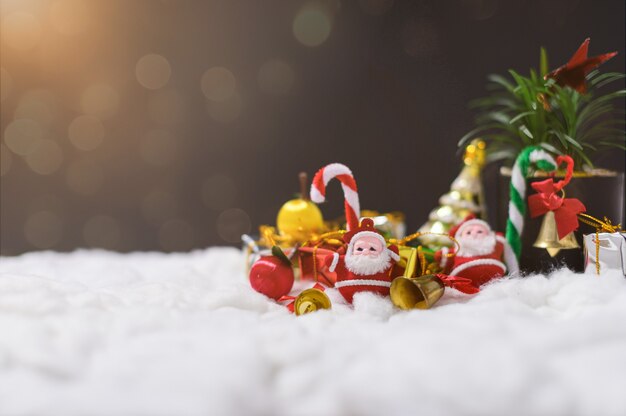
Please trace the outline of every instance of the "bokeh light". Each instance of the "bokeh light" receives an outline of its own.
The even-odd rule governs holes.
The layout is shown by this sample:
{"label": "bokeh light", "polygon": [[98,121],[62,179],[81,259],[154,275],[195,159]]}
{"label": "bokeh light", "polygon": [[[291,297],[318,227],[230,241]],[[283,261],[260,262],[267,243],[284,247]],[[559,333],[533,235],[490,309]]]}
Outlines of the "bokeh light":
{"label": "bokeh light", "polygon": [[35,172],[41,175],[48,175],[54,173],[61,165],[63,161],[63,151],[56,141],[49,139],[40,140],[33,151],[28,153],[25,157],[28,166]]}
{"label": "bokeh light", "polygon": [[169,61],[161,55],[155,54],[148,54],[140,58],[137,63],[135,69],[136,78],[142,86],[148,89],[157,89],[161,88],[167,84],[171,75],[171,67]]}
{"label": "bokeh light", "polygon": [[370,15],[376,16],[381,15],[385,13],[393,6],[394,0],[359,0],[359,4],[364,12]]}
{"label": "bokeh light", "polygon": [[0,102],[4,101],[11,93],[12,85],[12,79],[8,71],[3,68],[0,68]]}
{"label": "bokeh light", "polygon": [[24,234],[26,241],[39,249],[48,249],[53,247],[61,241],[63,234],[63,223],[60,217],[56,213],[44,210],[35,213],[29,216],[24,225]]}
{"label": "bokeh light", "polygon": [[84,113],[101,118],[108,118],[115,114],[117,111],[120,99],[118,92],[110,86],[105,84],[94,84],[85,89],[81,97],[81,107]]}
{"label": "bokeh light", "polygon": [[216,210],[223,210],[232,206],[235,201],[237,194],[237,189],[233,180],[228,176],[221,174],[217,174],[212,176],[211,176],[204,181],[201,192],[203,203],[209,208]]}
{"label": "bokeh light", "polygon": [[2,176],[6,175],[9,171],[11,167],[12,163],[12,157],[10,152],[6,146],[2,144],[0,144],[0,176]]}
{"label": "bokeh light", "polygon": [[167,220],[172,219],[177,216],[179,202],[176,197],[172,194],[163,190],[154,190],[145,196],[142,201],[141,206],[142,213],[144,217],[149,223],[156,224],[161,224]]}
{"label": "bokeh light", "polygon": [[305,46],[313,47],[321,45],[327,40],[330,35],[332,27],[332,20],[328,11],[321,5],[317,3],[309,3],[300,10],[295,17],[293,23],[293,33],[296,39]]}
{"label": "bokeh light", "polygon": [[272,59],[264,63],[259,70],[257,79],[260,90],[268,94],[281,95],[289,93],[293,87],[295,80],[295,73],[291,66],[285,61],[278,59]]}
{"label": "bokeh light", "polygon": [[155,91],[148,102],[148,112],[151,119],[156,123],[162,125],[174,125],[184,121],[185,112],[184,97],[176,89],[165,89],[163,90]]}
{"label": "bokeh light", "polygon": [[89,6],[91,2],[83,0],[56,0],[50,7],[50,19],[51,23],[56,30],[63,34],[74,35],[84,32],[89,27],[93,24],[93,13]]}
{"label": "bokeh light", "polygon": [[176,160],[178,156],[178,147],[176,139],[169,131],[158,129],[160,130],[152,130],[145,134],[140,143],[139,151],[142,159],[149,164],[160,166],[164,166],[170,164]]}
{"label": "bokeh light", "polygon": [[232,208],[221,212],[218,217],[216,223],[219,236],[225,241],[231,243],[241,242],[241,235],[249,233],[251,228],[251,222],[247,213],[241,209],[237,208]]}
{"label": "bokeh light", "polygon": [[105,130],[101,120],[96,117],[88,115],[82,115],[75,118],[70,124],[68,128],[68,135],[71,142],[77,149],[88,151],[96,149],[103,141],[105,134]]}
{"label": "bokeh light", "polygon": [[110,249],[114,249],[118,247],[122,236],[121,227],[116,219],[106,215],[97,215],[88,219],[83,226],[83,237],[86,244],[91,247],[96,247]]}
{"label": "bokeh light", "polygon": [[96,162],[88,160],[76,160],[69,164],[66,170],[65,178],[68,188],[74,192],[81,195],[92,195],[98,192],[104,181],[104,172],[101,166]]}
{"label": "bokeh light", "polygon": [[193,248],[195,240],[194,231],[193,227],[187,222],[181,219],[173,219],[165,222],[159,229],[159,243],[162,249],[169,251],[187,251]]}
{"label": "bokeh light", "polygon": [[11,122],[6,128],[4,132],[4,141],[6,145],[10,150],[19,155],[25,156],[35,151],[39,143],[43,137],[43,131],[39,123],[29,119],[18,119]]}
{"label": "bokeh light", "polygon": [[39,20],[34,16],[30,14],[22,12],[14,12],[2,19],[2,23],[1,34],[2,42],[13,48],[21,51],[25,51],[37,46],[40,41],[41,33],[41,26]]}
{"label": "bokeh light", "polygon": [[218,102],[227,100],[232,98],[236,91],[236,80],[232,72],[223,67],[213,67],[204,72],[201,79],[201,89],[206,98],[212,101]]}

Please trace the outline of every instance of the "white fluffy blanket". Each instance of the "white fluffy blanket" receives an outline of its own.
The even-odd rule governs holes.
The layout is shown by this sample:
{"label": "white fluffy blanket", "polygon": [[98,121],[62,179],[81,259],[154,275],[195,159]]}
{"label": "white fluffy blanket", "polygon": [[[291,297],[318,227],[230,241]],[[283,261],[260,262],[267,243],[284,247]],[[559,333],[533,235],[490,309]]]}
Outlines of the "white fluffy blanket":
{"label": "white fluffy blanket", "polygon": [[626,279],[617,272],[608,272],[599,277],[560,271],[551,275],[501,280],[472,297],[450,290],[432,310],[403,312],[393,308],[389,300],[365,294],[356,297],[354,308],[343,305],[332,289],[333,309],[298,317],[251,290],[244,275],[242,254],[235,249],[212,248],[205,251],[168,255],[149,253],[123,255],[100,251],[81,251],[69,254],[35,253],[0,260],[0,415],[58,416],[171,415],[499,415],[626,415]]}

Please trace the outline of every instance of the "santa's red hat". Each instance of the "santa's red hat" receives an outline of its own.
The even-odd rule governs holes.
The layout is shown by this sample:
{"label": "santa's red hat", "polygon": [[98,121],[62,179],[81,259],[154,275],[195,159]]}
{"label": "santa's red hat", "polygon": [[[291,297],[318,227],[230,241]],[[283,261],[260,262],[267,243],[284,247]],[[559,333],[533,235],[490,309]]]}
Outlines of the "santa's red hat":
{"label": "santa's red hat", "polygon": [[474,225],[481,225],[485,227],[490,230],[491,228],[487,222],[483,220],[479,219],[473,214],[468,214],[462,222],[453,227],[449,231],[449,235],[455,238],[463,232],[468,227]]}
{"label": "santa's red hat", "polygon": [[387,244],[385,240],[381,233],[374,227],[373,219],[369,218],[364,218],[361,222],[359,227],[354,228],[343,235],[343,239],[345,243],[350,243],[353,238],[357,236],[361,237],[367,235],[377,237],[383,244]]}

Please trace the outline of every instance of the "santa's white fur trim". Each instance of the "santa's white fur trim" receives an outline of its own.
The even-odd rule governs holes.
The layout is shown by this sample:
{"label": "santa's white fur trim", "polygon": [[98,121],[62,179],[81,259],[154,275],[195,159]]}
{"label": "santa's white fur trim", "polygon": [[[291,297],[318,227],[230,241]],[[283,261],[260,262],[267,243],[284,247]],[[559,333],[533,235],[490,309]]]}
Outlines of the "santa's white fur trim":
{"label": "santa's white fur trim", "polygon": [[339,259],[339,254],[337,253],[333,253],[333,259],[330,266],[329,265],[329,270],[330,272],[334,272],[338,263]]}
{"label": "santa's white fur trim", "polygon": [[467,269],[472,267],[488,265],[500,267],[503,273],[506,272],[506,268],[505,264],[497,260],[493,259],[475,259],[477,260],[472,260],[462,264],[453,269],[450,273],[451,276],[455,276],[459,273]]}
{"label": "santa's white fur trim", "polygon": [[400,259],[400,258],[399,254],[398,254],[393,251],[389,249],[387,249],[387,251],[390,256],[394,261],[398,262]]}
{"label": "santa's white fur trim", "polygon": [[507,269],[507,274],[511,275],[519,273],[519,266],[517,258],[512,248],[506,239],[502,236],[497,235],[496,237],[497,241],[502,243],[504,247],[503,253],[504,257],[504,261],[506,265]]}
{"label": "santa's white fur trim", "polygon": [[457,253],[456,252],[457,257],[474,257],[487,255],[493,253],[497,244],[496,233],[492,231],[480,238],[476,238],[471,236],[466,236],[460,235],[456,237],[458,244],[459,242],[460,247]]}
{"label": "santa's white fur trim", "polygon": [[464,222],[460,225],[456,232],[454,236],[455,238],[459,238],[457,236],[461,234],[463,230],[472,225],[481,225],[485,227],[489,230],[491,230],[491,228],[487,222],[483,220],[475,218]]}
{"label": "santa's white fur trim", "polygon": [[391,283],[387,281],[376,280],[366,279],[351,279],[353,280],[337,281],[334,286],[337,288],[355,286],[371,286],[386,287],[390,287]]}
{"label": "santa's white fur trim", "polygon": [[391,266],[391,259],[390,250],[384,250],[376,257],[371,257],[364,255],[355,255],[351,252],[346,253],[344,260],[345,262],[346,269],[356,275],[365,276],[370,276],[384,272]]}

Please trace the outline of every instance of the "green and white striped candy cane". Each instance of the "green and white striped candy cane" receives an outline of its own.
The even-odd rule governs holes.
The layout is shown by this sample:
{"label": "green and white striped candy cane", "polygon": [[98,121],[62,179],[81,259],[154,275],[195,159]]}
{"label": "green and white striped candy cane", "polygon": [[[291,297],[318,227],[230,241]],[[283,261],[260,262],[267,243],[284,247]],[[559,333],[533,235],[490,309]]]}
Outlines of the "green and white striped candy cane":
{"label": "green and white striped candy cane", "polygon": [[526,180],[531,167],[548,172],[554,171],[557,166],[554,158],[539,146],[531,146],[524,149],[517,158],[512,170],[510,188],[509,215],[506,228],[506,238],[518,259],[519,259],[522,247],[521,238],[524,226],[524,217],[526,210],[526,191],[527,187]]}

